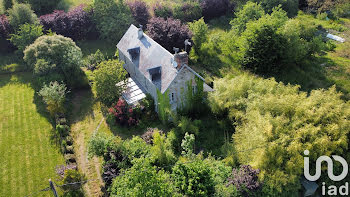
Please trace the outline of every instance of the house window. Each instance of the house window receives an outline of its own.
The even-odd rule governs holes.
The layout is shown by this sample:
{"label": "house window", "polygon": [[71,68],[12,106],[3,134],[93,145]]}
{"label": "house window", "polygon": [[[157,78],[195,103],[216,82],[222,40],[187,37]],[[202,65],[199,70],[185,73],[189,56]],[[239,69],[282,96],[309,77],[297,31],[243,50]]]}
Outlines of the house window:
{"label": "house window", "polygon": [[170,100],[170,104],[171,103],[175,102],[175,93],[171,93],[169,96]]}
{"label": "house window", "polygon": [[196,86],[192,86],[192,94],[194,95],[195,94],[197,90],[196,91]]}

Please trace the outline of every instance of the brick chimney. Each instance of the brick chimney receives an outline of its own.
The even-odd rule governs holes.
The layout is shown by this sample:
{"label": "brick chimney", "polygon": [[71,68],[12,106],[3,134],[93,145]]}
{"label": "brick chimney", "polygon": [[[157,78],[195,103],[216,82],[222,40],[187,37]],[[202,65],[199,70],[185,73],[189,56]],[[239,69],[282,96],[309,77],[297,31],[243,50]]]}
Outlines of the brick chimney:
{"label": "brick chimney", "polygon": [[177,65],[177,70],[181,69],[181,68],[184,64],[188,65],[188,56],[187,52],[183,51],[184,52],[176,53],[175,52],[174,59],[176,61]]}

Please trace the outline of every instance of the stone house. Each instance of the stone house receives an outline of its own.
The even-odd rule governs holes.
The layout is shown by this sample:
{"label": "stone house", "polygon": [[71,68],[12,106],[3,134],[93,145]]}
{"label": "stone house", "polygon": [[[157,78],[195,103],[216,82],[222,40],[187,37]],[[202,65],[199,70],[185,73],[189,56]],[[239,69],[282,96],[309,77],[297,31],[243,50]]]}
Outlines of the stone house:
{"label": "stone house", "polygon": [[173,54],[169,52],[159,44],[145,34],[141,28],[131,25],[120,41],[117,45],[120,59],[125,62],[124,67],[130,76],[128,80],[127,87],[123,94],[123,98],[127,101],[128,104],[134,104],[145,97],[145,93],[149,93],[153,98],[156,106],[156,111],[158,111],[159,99],[159,94],[168,96],[171,110],[175,110],[186,103],[186,92],[190,84],[192,87],[191,89],[194,93],[197,89],[197,85],[196,81],[201,80],[203,81],[203,91],[208,92],[214,90],[204,83],[204,79],[201,76],[188,66],[188,56],[186,52],[182,52]]}

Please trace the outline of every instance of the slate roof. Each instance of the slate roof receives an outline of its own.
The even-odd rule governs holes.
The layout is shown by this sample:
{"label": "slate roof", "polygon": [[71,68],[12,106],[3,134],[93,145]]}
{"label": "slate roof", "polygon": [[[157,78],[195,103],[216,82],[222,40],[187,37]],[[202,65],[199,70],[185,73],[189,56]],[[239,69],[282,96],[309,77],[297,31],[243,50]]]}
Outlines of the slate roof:
{"label": "slate roof", "polygon": [[128,49],[132,49],[140,47],[139,55],[138,59],[133,61],[143,75],[151,81],[152,81],[151,77],[148,70],[155,67],[161,67],[161,84],[156,88],[160,89],[161,93],[164,93],[177,75],[177,69],[173,67],[172,63],[171,63],[174,56],[168,51],[144,33],[142,39],[138,39],[138,28],[132,24],[117,45],[117,47],[128,59],[132,60],[131,56],[128,51]]}

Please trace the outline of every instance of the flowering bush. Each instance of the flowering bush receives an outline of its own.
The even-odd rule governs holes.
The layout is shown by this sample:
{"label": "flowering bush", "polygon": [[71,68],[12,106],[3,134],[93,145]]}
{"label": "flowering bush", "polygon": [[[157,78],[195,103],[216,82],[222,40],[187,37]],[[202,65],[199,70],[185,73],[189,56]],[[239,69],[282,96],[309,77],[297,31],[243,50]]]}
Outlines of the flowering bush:
{"label": "flowering bush", "polygon": [[261,171],[258,169],[254,169],[249,165],[243,165],[239,170],[235,169],[233,169],[232,174],[232,176],[228,178],[228,182],[227,186],[231,185],[231,184],[235,186],[236,187],[238,191],[240,191],[243,196],[250,196],[250,194],[257,191],[261,188],[261,184],[258,179],[258,175]]}
{"label": "flowering bush", "polygon": [[122,99],[119,99],[117,103],[110,108],[109,109],[109,114],[112,115],[117,123],[123,126],[133,126],[138,124],[139,120],[138,121],[138,116],[135,109],[127,105],[126,101]]}
{"label": "flowering bush", "polygon": [[47,30],[51,29],[52,31],[64,36],[69,37],[75,40],[80,40],[88,38],[89,33],[93,31],[94,27],[91,16],[92,16],[92,10],[86,10],[84,5],[81,5],[71,10],[67,13],[62,10],[55,10],[53,13],[44,15],[40,17],[40,22],[44,27]]}
{"label": "flowering bush", "polygon": [[184,42],[186,39],[190,39],[192,35],[187,25],[183,24],[180,20],[171,18],[166,19],[159,17],[155,18],[151,18],[149,22],[149,24],[147,24],[148,35],[158,43],[160,44],[166,49],[171,52],[173,52],[173,47],[176,47],[182,49],[184,48]]}
{"label": "flowering bush", "polygon": [[135,19],[138,24],[142,24],[140,25],[146,26],[150,17],[150,15],[147,4],[143,1],[137,0],[136,1],[128,3],[128,5],[130,9],[134,19]]}

